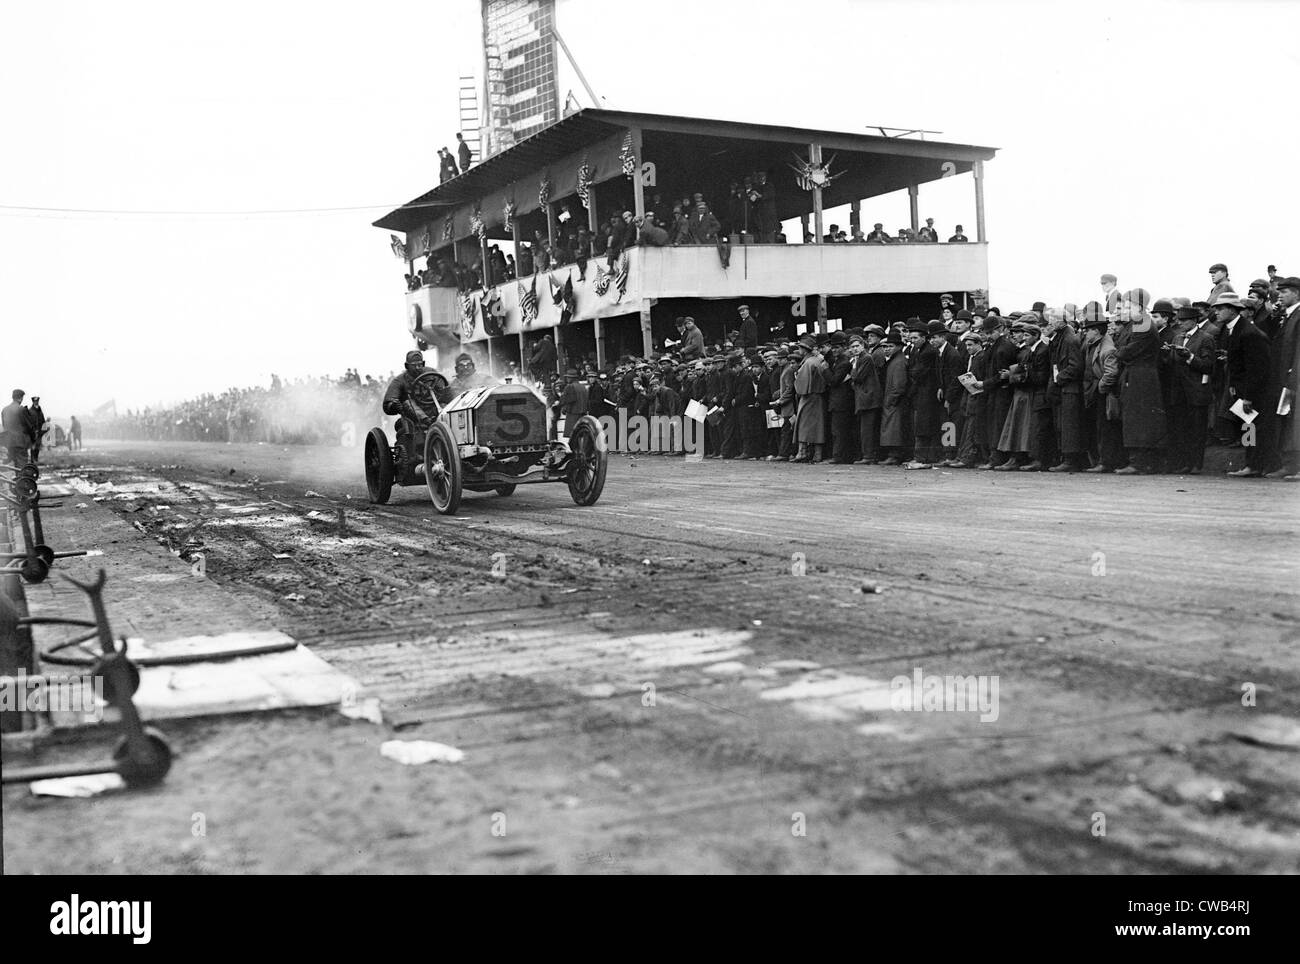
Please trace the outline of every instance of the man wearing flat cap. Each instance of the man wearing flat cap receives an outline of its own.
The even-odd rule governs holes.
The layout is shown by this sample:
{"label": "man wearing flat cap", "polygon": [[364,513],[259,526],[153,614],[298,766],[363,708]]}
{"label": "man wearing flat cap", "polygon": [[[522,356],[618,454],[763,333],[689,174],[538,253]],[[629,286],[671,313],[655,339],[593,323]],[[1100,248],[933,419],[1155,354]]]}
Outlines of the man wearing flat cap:
{"label": "man wearing flat cap", "polygon": [[992,312],[984,318],[981,330],[985,343],[984,379],[979,383],[987,397],[985,404],[985,433],[984,446],[989,455],[988,461],[976,467],[982,469],[994,469],[1007,461],[1009,453],[999,448],[1003,427],[1012,404],[1014,391],[1008,377],[1009,370],[1017,363],[1019,349],[1000,315]]}
{"label": "man wearing flat cap", "polygon": [[943,404],[938,365],[938,352],[931,340],[937,341],[945,338],[946,330],[938,320],[923,324],[918,319],[907,326],[914,345],[907,355],[913,419],[914,457],[903,467],[910,470],[932,469],[942,458],[939,443],[946,412]]}
{"label": "man wearing flat cap", "polygon": [[1276,337],[1280,324],[1281,311],[1274,302],[1273,291],[1269,281],[1264,279],[1255,279],[1250,285],[1244,303],[1247,314],[1258,329],[1272,341]]}
{"label": "man wearing flat cap", "polygon": [[1083,386],[1084,356],[1081,339],[1066,323],[1064,312],[1050,308],[1047,314],[1051,377],[1048,387],[1048,398],[1051,405],[1054,441],[1060,460],[1049,468],[1051,472],[1075,472],[1087,467],[1082,462],[1085,457],[1086,439],[1084,423]]}
{"label": "man wearing flat cap", "polygon": [[881,452],[887,457],[879,464],[896,467],[904,462],[910,442],[911,405],[909,398],[909,382],[906,360],[902,353],[903,339],[897,330],[891,330],[885,337],[880,347],[883,362],[880,366],[883,392],[880,428],[880,440]]}
{"label": "man wearing flat cap", "polygon": [[704,356],[704,341],[702,333],[696,325],[694,318],[689,316],[684,319],[682,333],[681,357],[688,362]]}
{"label": "man wearing flat cap", "polygon": [[1300,402],[1300,277],[1291,276],[1277,280],[1279,315],[1277,333],[1272,344],[1273,375],[1272,382],[1277,398],[1273,408],[1278,420],[1278,445],[1281,455],[1283,477],[1288,481],[1300,481],[1297,470],[1300,465],[1300,421],[1295,410]]}
{"label": "man wearing flat cap", "polygon": [[826,381],[827,385],[827,407],[830,419],[831,462],[835,464],[851,464],[855,459],[856,440],[855,395],[852,380],[853,359],[848,350],[849,339],[842,330],[831,334],[828,345]]}
{"label": "man wearing flat cap", "polygon": [[776,413],[780,392],[781,371],[788,356],[788,352],[767,344],[760,349],[763,367],[760,384],[759,399],[762,407],[764,440],[762,456],[768,461],[775,461],[779,450],[781,431],[779,427],[768,427],[769,413]]}
{"label": "man wearing flat cap", "polygon": [[1052,363],[1050,355],[1050,344],[1043,319],[1036,311],[1031,311],[1020,319],[1028,335],[1029,354],[1025,366],[1025,383],[1030,392],[1030,431],[1029,462],[1019,467],[1024,471],[1045,471],[1056,463],[1057,447],[1052,400],[1048,393],[1052,378]]}
{"label": "man wearing flat cap", "polygon": [[750,307],[746,304],[741,304],[738,309],[740,320],[737,344],[741,349],[756,348],[758,344],[758,329],[757,322],[750,311]]}
{"label": "man wearing flat cap", "polygon": [[827,365],[814,337],[805,334],[799,341],[807,352],[795,376],[794,384],[797,400],[795,439],[798,445],[798,452],[792,461],[814,463],[822,461],[826,427],[826,407],[825,402]]}
{"label": "man wearing flat cap", "polygon": [[778,460],[791,461],[796,451],[795,428],[797,409],[797,394],[795,390],[795,378],[806,351],[801,344],[797,342],[788,346],[786,358],[780,362],[779,390],[775,400],[776,410],[782,421],[780,438],[777,456]]}
{"label": "man wearing flat cap", "polygon": [[957,456],[963,421],[961,405],[962,397],[967,394],[958,379],[965,369],[965,358],[960,349],[954,345],[955,337],[940,324],[932,321],[927,327],[930,346],[934,351],[939,401],[942,407],[937,466],[943,467],[957,467],[961,464]]}
{"label": "man wearing flat cap", "polygon": [[857,425],[859,464],[875,464],[878,460],[880,411],[883,401],[883,384],[873,351],[880,342],[883,335],[883,329],[876,325],[869,325],[864,336],[851,335],[849,351],[852,359],[851,377],[854,393],[854,409]]}
{"label": "man wearing flat cap", "polygon": [[1228,268],[1224,263],[1217,263],[1210,266],[1209,271],[1212,283],[1212,287],[1207,300],[1212,304],[1216,302],[1219,296],[1225,292],[1235,294],[1235,290],[1230,282]]}
{"label": "man wearing flat cap", "polygon": [[11,395],[11,403],[0,410],[0,438],[2,438],[5,453],[12,464],[20,467],[27,464],[31,441],[28,431],[25,412],[22,402],[26,393],[21,389],[13,389]]}

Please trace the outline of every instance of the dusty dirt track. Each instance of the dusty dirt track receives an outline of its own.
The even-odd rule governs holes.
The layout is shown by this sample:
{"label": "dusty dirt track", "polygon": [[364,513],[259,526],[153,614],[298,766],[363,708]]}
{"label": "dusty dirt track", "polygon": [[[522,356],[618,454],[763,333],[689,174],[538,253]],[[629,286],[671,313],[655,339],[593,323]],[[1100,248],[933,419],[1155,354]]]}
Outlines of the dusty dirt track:
{"label": "dusty dirt track", "polygon": [[[612,456],[606,492],[597,507],[576,508],[563,485],[523,486],[510,498],[468,495],[456,519],[436,516],[423,489],[396,489],[388,507],[366,505],[359,450],[192,444],[104,444],[89,454],[51,458],[51,470],[96,481],[157,482],[160,491],[100,504],[134,524],[153,554],[203,547],[209,577],[239,605],[299,639],[383,700],[385,726],[350,721],[331,711],[220,718],[167,726],[182,755],[159,789],[86,801],[35,800],[12,786],[3,793],[7,872],[1294,872],[1300,869],[1300,757],[1288,732],[1300,717],[1300,618],[1295,601],[1298,488],[1253,480],[1036,476],[729,462]],[[889,707],[889,680],[915,672],[998,677],[997,719],[981,723],[979,712],[898,712]],[[463,764],[404,767],[378,756],[379,742],[389,738],[438,740],[466,750]],[[191,836],[192,814],[205,814],[207,836]],[[1254,684],[1257,706],[1241,705],[1245,683]]]}

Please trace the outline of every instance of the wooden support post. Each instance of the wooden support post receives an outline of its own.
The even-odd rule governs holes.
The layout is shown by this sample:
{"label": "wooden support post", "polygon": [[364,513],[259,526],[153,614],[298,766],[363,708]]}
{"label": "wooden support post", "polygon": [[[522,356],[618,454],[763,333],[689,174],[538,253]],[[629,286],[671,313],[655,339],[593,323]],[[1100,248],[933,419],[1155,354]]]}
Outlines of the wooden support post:
{"label": "wooden support post", "polygon": [[850,237],[856,231],[861,229],[861,200],[855,199],[850,202]]}
{"label": "wooden support post", "polygon": [[802,231],[799,241],[799,243],[805,243],[804,240],[810,233],[810,215],[805,213],[800,216],[801,227]]}
{"label": "wooden support post", "polygon": [[482,273],[482,285],[485,290],[491,286],[491,277],[489,261],[489,247],[486,233],[479,243],[480,250]]}
{"label": "wooden support post", "polygon": [[488,373],[495,377],[494,360],[492,349],[492,337],[488,336],[485,340],[488,366]]}
{"label": "wooden support post", "polygon": [[[822,192],[820,187],[815,186],[813,190],[814,243],[822,244],[823,234],[823,217]],[[813,142],[810,146],[810,162],[814,165],[822,164],[821,145]]]}
{"label": "wooden support post", "polygon": [[977,231],[977,242],[984,244],[987,240],[986,234],[983,187],[983,160],[975,160],[972,170],[975,184],[976,215]]}
{"label": "wooden support post", "polygon": [[593,321],[593,330],[595,339],[597,359],[597,368],[603,371],[605,366],[606,356],[605,340],[602,328],[601,318],[596,317]]}
{"label": "wooden support post", "polygon": [[827,328],[827,306],[828,300],[827,296],[820,293],[817,297],[817,321],[816,325],[818,334],[826,334]]}
{"label": "wooden support post", "polygon": [[520,261],[520,234],[518,220],[517,217],[512,223],[511,232],[513,252],[516,270],[516,277],[518,274],[518,269]]}
{"label": "wooden support post", "polygon": [[520,359],[520,366],[521,380],[526,375],[531,376],[529,372],[528,363],[529,354],[527,348],[525,336],[522,330],[518,334],[518,339]]}
{"label": "wooden support post", "polygon": [[646,214],[644,188],[640,174],[640,167],[642,160],[642,130],[638,127],[631,127],[633,157],[636,159],[637,168],[632,177],[634,196],[634,215],[639,218]]}
{"label": "wooden support post", "polygon": [[653,351],[652,324],[650,308],[641,308],[640,315],[641,328],[643,343],[642,357],[649,358]]}
{"label": "wooden support post", "polygon": [[556,349],[556,364],[558,372],[564,372],[568,367],[564,343],[562,326],[556,326],[553,330]]}
{"label": "wooden support post", "polygon": [[919,232],[919,189],[917,184],[910,184],[908,188],[910,215],[911,229],[914,236]]}

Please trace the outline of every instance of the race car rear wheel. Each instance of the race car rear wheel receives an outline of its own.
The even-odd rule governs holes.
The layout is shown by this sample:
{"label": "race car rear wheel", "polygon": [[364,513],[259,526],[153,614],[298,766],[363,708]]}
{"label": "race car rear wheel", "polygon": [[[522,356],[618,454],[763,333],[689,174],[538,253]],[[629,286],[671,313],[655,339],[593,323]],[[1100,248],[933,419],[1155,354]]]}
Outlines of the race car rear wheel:
{"label": "race car rear wheel", "polygon": [[608,460],[607,446],[600,423],[593,417],[589,415],[581,418],[569,434],[570,457],[568,473],[568,486],[574,502],[581,506],[591,506],[599,499],[605,482]]}
{"label": "race car rear wheel", "polygon": [[516,488],[516,484],[501,484],[494,487],[497,494],[502,497],[512,495]]}
{"label": "race car rear wheel", "polygon": [[458,448],[449,428],[445,424],[437,423],[427,433],[425,445],[425,476],[429,492],[434,505],[440,514],[453,515],[458,511],[462,495],[462,469]]}
{"label": "race car rear wheel", "polygon": [[385,434],[382,429],[376,427],[371,429],[367,436],[364,449],[365,471],[369,500],[373,504],[387,504],[391,493],[394,473],[393,455]]}

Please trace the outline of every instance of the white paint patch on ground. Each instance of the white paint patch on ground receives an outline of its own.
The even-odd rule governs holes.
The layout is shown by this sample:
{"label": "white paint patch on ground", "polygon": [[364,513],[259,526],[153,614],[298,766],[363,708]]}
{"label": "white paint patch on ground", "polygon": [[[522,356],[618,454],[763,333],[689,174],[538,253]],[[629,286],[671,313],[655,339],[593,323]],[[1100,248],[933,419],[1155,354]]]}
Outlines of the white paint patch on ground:
{"label": "white paint patch on ground", "polygon": [[789,702],[796,711],[815,720],[847,722],[866,714],[893,713],[890,682],[863,677],[839,674],[833,670],[810,674],[790,684],[765,690],[759,695],[766,700]]}

